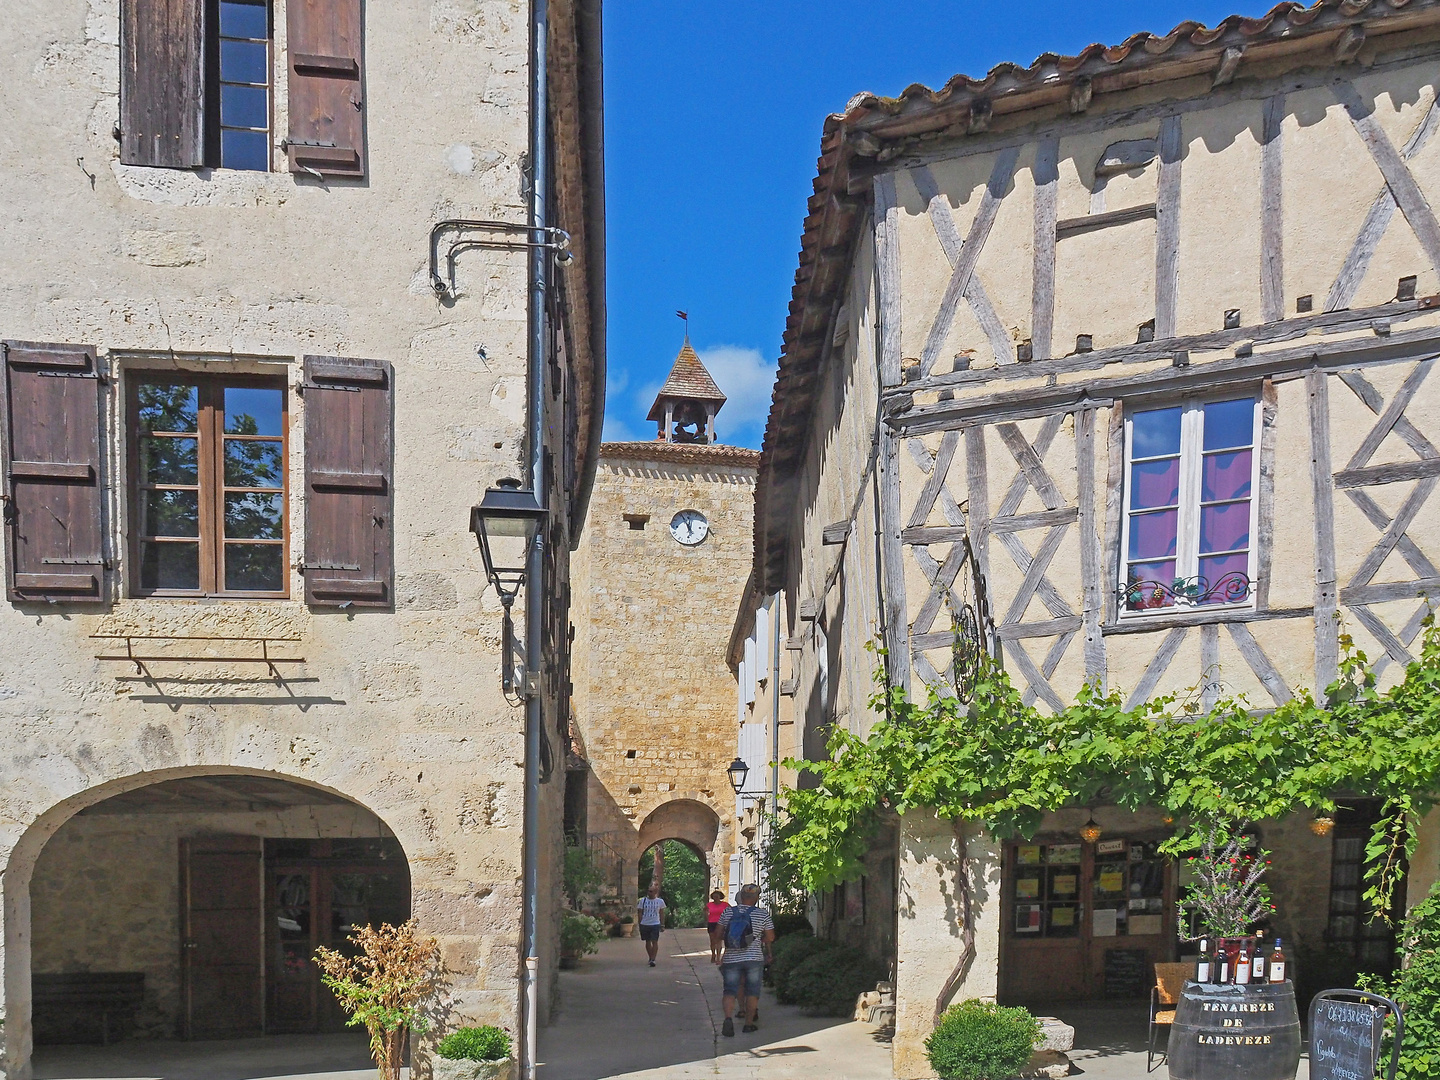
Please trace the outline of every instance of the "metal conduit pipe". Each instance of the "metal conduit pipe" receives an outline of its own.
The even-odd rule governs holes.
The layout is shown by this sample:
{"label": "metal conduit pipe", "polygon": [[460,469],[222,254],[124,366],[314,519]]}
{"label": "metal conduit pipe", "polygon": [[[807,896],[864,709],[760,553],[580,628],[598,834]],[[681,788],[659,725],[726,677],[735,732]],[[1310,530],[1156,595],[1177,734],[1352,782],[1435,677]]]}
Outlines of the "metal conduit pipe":
{"label": "metal conduit pipe", "polygon": [[[544,466],[544,411],[546,399],[547,295],[551,258],[542,244],[547,239],[549,179],[548,0],[532,0],[530,32],[530,95],[531,239],[535,244],[529,250],[529,337],[527,361],[527,436],[531,485],[540,506],[550,506]],[[524,900],[523,936],[524,940],[522,1074],[524,1080],[535,1080],[538,1052],[540,770],[543,711],[539,685],[526,698],[524,825],[522,868]],[[542,633],[546,587],[544,546],[550,539],[542,530],[528,558],[526,600],[526,669],[537,676],[543,672]]]}

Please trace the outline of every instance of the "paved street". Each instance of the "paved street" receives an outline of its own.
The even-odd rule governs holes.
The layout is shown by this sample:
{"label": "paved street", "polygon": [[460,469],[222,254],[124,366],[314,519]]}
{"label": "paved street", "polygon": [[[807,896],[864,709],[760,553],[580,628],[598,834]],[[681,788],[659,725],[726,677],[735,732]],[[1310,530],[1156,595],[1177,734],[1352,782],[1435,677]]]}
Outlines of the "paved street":
{"label": "paved street", "polygon": [[876,1040],[869,1026],[832,1018],[804,1017],[795,1008],[777,1005],[767,990],[761,1005],[760,1031],[728,1039],[719,1035],[722,1018],[719,972],[710,964],[707,936],[703,930],[676,930],[663,933],[658,967],[649,969],[639,939],[606,939],[598,955],[586,958],[578,971],[561,973],[561,1007],[556,1022],[541,1033],[541,1075],[548,1080],[790,1080],[843,1077],[847,1080],[890,1080],[889,1046]]}
{"label": "paved street", "polygon": [[374,1080],[375,1069],[369,1058],[366,1034],[361,1030],[336,1034],[275,1036],[235,1040],[190,1042],[139,1040],[121,1042],[110,1046],[41,1046],[35,1052],[35,1080],[251,1080],[282,1077],[286,1080]]}

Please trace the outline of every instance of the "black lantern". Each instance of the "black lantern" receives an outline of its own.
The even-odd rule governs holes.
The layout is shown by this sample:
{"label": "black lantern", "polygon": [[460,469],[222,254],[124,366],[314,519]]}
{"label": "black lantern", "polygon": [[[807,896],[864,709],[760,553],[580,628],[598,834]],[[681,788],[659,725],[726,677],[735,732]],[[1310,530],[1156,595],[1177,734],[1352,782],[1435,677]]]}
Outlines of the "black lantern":
{"label": "black lantern", "polygon": [[737,756],[727,769],[727,775],[734,791],[738,794],[744,787],[749,767],[742,759]]}
{"label": "black lantern", "polygon": [[522,488],[520,480],[504,478],[486,491],[480,504],[472,507],[470,529],[476,534],[488,579],[495,588],[504,609],[502,635],[502,688],[507,695],[514,690],[512,604],[519,590],[525,584],[529,552],[548,512],[539,505],[533,492]]}

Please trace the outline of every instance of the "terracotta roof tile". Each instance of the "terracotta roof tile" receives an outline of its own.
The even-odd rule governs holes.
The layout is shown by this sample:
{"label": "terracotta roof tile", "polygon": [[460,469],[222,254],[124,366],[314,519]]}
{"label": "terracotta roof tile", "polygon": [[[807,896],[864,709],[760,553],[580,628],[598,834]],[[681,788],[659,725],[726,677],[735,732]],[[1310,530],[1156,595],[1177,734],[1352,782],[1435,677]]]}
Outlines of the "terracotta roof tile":
{"label": "terracotta roof tile", "polygon": [[641,459],[692,464],[702,464],[757,468],[761,452],[742,447],[712,444],[686,443],[670,443],[659,440],[652,441],[614,442],[601,444],[600,460],[625,459]]}

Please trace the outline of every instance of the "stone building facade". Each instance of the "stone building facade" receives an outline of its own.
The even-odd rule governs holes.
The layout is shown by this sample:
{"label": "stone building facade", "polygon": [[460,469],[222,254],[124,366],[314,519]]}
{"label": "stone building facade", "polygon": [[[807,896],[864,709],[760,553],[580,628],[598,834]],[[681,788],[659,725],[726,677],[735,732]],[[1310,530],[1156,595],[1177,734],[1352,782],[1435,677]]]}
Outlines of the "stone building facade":
{"label": "stone building facade", "polygon": [[[713,881],[723,888],[733,842],[733,795],[726,774],[735,746],[734,686],[725,658],[731,613],[750,568],[756,451],[702,441],[681,442],[603,443],[587,524],[574,560],[574,644],[575,726],[588,765],[586,831],[592,854],[608,878],[608,889],[626,905],[635,900],[640,856],[660,840],[680,839],[707,860]],[[714,385],[704,373],[701,385],[679,386],[677,401],[696,408],[671,408],[671,436],[680,424],[697,425],[700,440],[713,425],[713,399],[708,421],[703,392]],[[676,370],[705,372],[687,343]]]}
{"label": "stone building facade", "polygon": [[[1261,708],[1334,679],[1343,629],[1392,682],[1411,660],[1436,579],[1440,389],[1431,371],[1440,350],[1436,60],[1440,57],[1440,4],[1320,2],[1307,10],[1283,4],[1263,18],[1133,37],[1120,46],[910,89],[894,100],[861,95],[827,122],[758,480],[754,597],[782,593],[794,744],[814,756],[832,724],[868,732],[872,640],[887,646],[890,679],[916,695],[954,692],[952,613],[978,610],[1025,701],[1059,710],[1091,679],[1134,702],[1192,687],[1202,707],[1236,691]],[[894,1049],[897,1076],[928,1076],[923,1041],[945,1000],[978,996],[1023,1001],[1100,997],[1123,962],[1174,959],[1177,870],[1154,856],[1168,829],[1160,815],[1095,806],[1100,842],[1081,842],[1087,807],[1047,816],[1037,837],[1005,844],[912,810],[876,852],[891,857],[887,924],[859,931],[894,961],[898,1000]],[[1276,853],[1272,874],[1286,945],[1373,961],[1390,948],[1383,925],[1366,923],[1356,884],[1371,803],[1353,798],[1324,837],[1300,819],[1257,823],[1260,842]],[[964,966],[954,902],[959,842],[969,857],[976,953]],[[1435,881],[1437,818],[1428,819],[1410,875],[1412,900]],[[823,897],[822,924],[850,923],[852,896]]]}
{"label": "stone building facade", "polygon": [[[61,0],[0,11],[10,77],[0,95],[0,198],[10,217],[0,263],[5,591],[0,613],[0,861],[3,877],[4,1076],[25,1080],[46,994],[108,974],[135,979],[143,995],[129,1031],[166,1038],[330,1030],[339,1020],[308,959],[357,923],[413,917],[443,944],[449,983],[443,1023],[490,1022],[521,1032],[521,885],[525,707],[500,692],[500,607],[468,527],[469,509],[499,477],[528,473],[527,406],[538,409],[546,505],[545,648],[537,683],[549,760],[563,749],[569,552],[580,536],[603,404],[604,276],[598,5],[338,0]],[[556,889],[562,788],[554,768],[539,797],[542,889]],[[546,225],[544,256],[524,254],[538,159]],[[558,926],[541,905],[542,1012],[550,992]],[[533,327],[526,299],[542,279],[553,299]],[[530,14],[549,12],[538,38],[549,66],[535,65]],[[515,224],[499,231],[470,228],[475,220]],[[545,344],[527,365],[532,329]]]}

